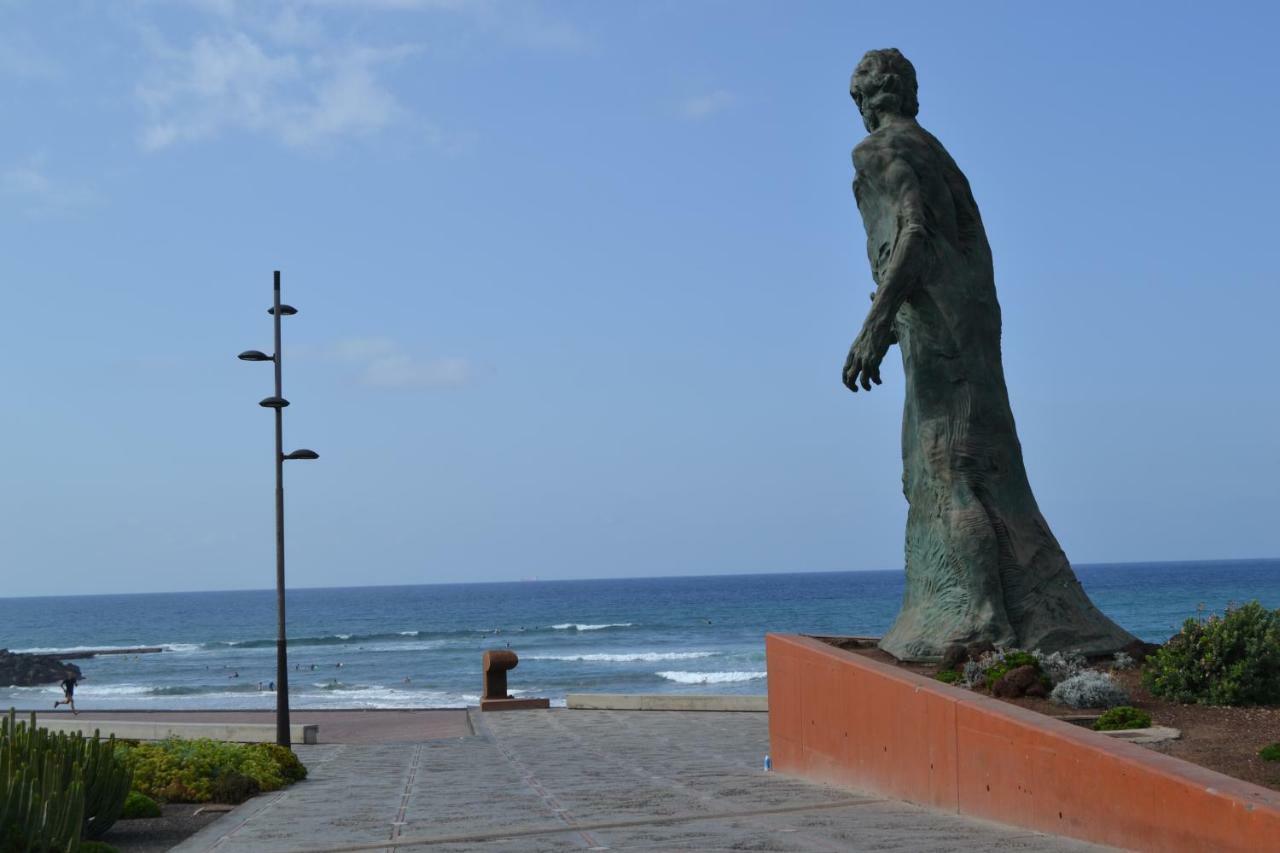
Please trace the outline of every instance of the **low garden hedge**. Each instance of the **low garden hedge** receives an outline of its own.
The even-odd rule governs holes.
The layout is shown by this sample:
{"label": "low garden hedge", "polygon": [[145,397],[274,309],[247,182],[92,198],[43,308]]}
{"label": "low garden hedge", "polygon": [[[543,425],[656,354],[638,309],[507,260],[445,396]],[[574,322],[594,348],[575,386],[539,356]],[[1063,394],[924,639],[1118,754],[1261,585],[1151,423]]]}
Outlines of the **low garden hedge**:
{"label": "low garden hedge", "polygon": [[173,738],[162,741],[123,746],[116,751],[133,773],[133,789],[160,802],[205,803],[218,799],[218,795],[239,797],[251,787],[240,779],[251,780],[261,792],[274,791],[306,777],[306,768],[289,749],[273,744],[234,744],[205,739],[187,740]]}

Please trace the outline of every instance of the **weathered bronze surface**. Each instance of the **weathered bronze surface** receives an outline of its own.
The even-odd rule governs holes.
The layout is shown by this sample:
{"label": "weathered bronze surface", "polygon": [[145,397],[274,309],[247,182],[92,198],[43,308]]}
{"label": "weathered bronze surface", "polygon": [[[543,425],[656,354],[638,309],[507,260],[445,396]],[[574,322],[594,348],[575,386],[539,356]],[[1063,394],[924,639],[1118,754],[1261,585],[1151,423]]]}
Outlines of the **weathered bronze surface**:
{"label": "weathered bronze surface", "polygon": [[479,706],[481,711],[549,709],[549,699],[528,697],[524,698],[514,698],[508,694],[507,673],[518,665],[518,656],[514,651],[502,649],[484,651],[482,665],[484,676],[484,684]]}
{"label": "weathered bronze surface", "polygon": [[514,651],[506,650],[486,650],[482,658],[482,666],[484,677],[482,699],[509,699],[507,683],[507,672],[518,665],[518,657]]}
{"label": "weathered bronze surface", "polygon": [[869,51],[854,71],[850,88],[869,135],[854,148],[854,194],[865,227],[869,260],[877,287],[869,313],[844,365],[843,382],[853,392],[880,384],[880,364],[892,343],[899,343],[907,382],[902,437],[904,492],[909,504],[906,538],[906,587],[902,609],[880,647],[902,660],[940,659],[946,646],[986,641],[999,646],[1105,654],[1121,648],[1135,639],[1099,611],[1088,598],[1037,505],[1025,471],[1003,373],[1000,344],[1001,317],[995,289],[991,250],[968,181],[939,141],[918,124],[916,70],[898,50]]}

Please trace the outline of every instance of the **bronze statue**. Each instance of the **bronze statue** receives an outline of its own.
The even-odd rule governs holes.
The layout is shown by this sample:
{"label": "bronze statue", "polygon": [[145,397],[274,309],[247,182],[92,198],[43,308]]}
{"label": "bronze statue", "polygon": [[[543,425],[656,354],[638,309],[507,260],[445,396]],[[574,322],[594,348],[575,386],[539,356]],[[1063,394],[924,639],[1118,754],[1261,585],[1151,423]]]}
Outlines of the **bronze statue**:
{"label": "bronze statue", "polygon": [[902,609],[880,647],[904,660],[936,660],[950,644],[990,643],[1000,646],[1105,655],[1135,640],[1092,605],[1038,507],[1027,479],[1004,379],[1000,349],[1001,317],[995,289],[991,252],[968,181],[939,141],[919,124],[915,68],[897,49],[868,51],[852,75],[850,90],[869,134],[853,151],[855,198],[865,227],[869,260],[877,287],[870,311],[844,365],[843,382],[853,392],[880,384],[879,365],[893,342],[901,349],[906,381],[902,442],[904,492],[909,504],[906,538],[906,587]]}

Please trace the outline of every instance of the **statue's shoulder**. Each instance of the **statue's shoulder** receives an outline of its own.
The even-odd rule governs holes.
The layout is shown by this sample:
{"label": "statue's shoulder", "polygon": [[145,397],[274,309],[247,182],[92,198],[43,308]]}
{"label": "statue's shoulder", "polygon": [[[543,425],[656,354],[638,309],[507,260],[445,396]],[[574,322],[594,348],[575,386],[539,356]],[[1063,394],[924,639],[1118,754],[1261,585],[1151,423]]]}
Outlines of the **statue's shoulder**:
{"label": "statue's shoulder", "polygon": [[883,168],[892,156],[892,150],[891,145],[880,132],[874,132],[863,138],[853,149],[852,156],[854,167],[858,172],[871,171],[876,171]]}
{"label": "statue's shoulder", "polygon": [[894,125],[881,128],[863,138],[853,150],[853,162],[856,170],[884,171],[894,160],[905,159],[912,162],[920,157],[926,133],[916,124],[906,125]]}

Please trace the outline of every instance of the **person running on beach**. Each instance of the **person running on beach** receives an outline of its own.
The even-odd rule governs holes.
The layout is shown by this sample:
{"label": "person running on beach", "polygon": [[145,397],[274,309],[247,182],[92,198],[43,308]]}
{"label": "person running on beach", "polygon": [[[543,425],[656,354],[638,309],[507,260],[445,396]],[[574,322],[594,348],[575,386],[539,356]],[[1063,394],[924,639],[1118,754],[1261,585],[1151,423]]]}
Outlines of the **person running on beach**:
{"label": "person running on beach", "polygon": [[64,699],[54,702],[54,709],[63,704],[68,705],[74,716],[79,714],[75,707],[73,695],[77,679],[75,676],[69,676],[60,683],[64,693]]}

